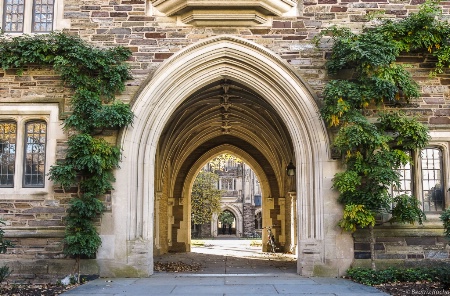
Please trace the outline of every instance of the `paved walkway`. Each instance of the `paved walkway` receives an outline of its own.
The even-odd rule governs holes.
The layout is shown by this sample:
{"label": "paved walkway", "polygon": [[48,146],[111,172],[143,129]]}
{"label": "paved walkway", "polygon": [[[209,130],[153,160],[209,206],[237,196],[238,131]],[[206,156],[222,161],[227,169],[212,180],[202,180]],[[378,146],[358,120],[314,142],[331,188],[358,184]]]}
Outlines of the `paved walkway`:
{"label": "paved walkway", "polygon": [[130,295],[134,296],[149,295],[165,296],[170,295],[180,295],[237,296],[256,295],[260,296],[271,295],[318,295],[361,296],[368,295],[375,296],[388,295],[374,288],[354,283],[348,280],[333,278],[310,278],[302,277],[296,274],[296,259],[294,255],[262,253],[260,246],[251,245],[252,241],[248,240],[233,240],[225,237],[220,239],[203,241],[201,245],[192,248],[192,253],[170,254],[155,257],[155,262],[182,262],[188,264],[201,264],[201,270],[196,272],[171,273],[163,272],[157,272],[149,278],[117,278],[111,279],[101,278],[80,286],[63,294],[83,296],[95,295],[100,296],[121,296]]}

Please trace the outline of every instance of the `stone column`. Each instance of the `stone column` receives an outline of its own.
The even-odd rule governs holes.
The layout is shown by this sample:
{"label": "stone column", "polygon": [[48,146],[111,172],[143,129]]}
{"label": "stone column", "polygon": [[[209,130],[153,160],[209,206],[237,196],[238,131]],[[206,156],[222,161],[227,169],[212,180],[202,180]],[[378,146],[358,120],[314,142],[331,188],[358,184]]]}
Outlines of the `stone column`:
{"label": "stone column", "polygon": [[244,223],[243,236],[246,237],[251,234],[255,231],[255,225],[254,221],[255,217],[255,207],[250,203],[245,203],[243,206],[244,211],[243,213],[243,217]]}
{"label": "stone column", "polygon": [[211,237],[217,237],[218,235],[218,214],[214,213],[211,220],[211,234],[210,232]]}
{"label": "stone column", "polygon": [[296,192],[292,191],[288,193],[290,198],[290,247],[289,251],[293,254],[296,254],[297,250],[296,248],[297,246],[297,224],[296,226],[297,220],[296,211],[297,205],[297,201]]}
{"label": "stone column", "polygon": [[160,253],[161,255],[160,235],[160,203],[162,195],[162,192],[156,192],[155,197],[155,212],[156,212],[154,224],[154,253],[159,255]]}
{"label": "stone column", "polygon": [[280,232],[278,232],[277,244],[279,244],[280,249],[283,250],[285,245],[286,239],[286,216],[285,201],[286,201],[284,197],[280,197],[279,199],[278,197],[278,204],[280,209],[278,214],[277,217],[278,223],[277,221],[277,226],[275,229]]}
{"label": "stone column", "polygon": [[173,197],[169,197],[168,199],[167,216],[168,220],[167,221],[167,227],[168,235],[167,233],[168,240],[167,244],[169,245],[167,246],[172,246],[172,226],[174,223],[173,209],[174,203],[174,199]]}

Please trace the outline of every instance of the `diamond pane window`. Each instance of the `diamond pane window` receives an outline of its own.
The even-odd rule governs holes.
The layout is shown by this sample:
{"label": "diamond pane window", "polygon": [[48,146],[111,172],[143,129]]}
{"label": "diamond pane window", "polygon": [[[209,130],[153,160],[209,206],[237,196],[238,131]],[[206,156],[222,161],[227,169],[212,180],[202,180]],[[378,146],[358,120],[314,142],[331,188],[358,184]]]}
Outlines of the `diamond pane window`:
{"label": "diamond pane window", "polygon": [[54,6],[54,0],[34,0],[33,11],[33,32],[49,32],[53,30]]}
{"label": "diamond pane window", "polygon": [[0,187],[13,187],[14,185],[15,162],[16,150],[16,131],[17,127],[15,122],[0,122],[0,181]]}
{"label": "diamond pane window", "polygon": [[45,173],[45,159],[47,124],[41,120],[36,122],[27,122],[25,129],[25,140],[26,138],[25,148],[23,186],[26,187],[44,187]]}
{"label": "diamond pane window", "polygon": [[4,3],[3,28],[5,32],[23,32],[24,10],[25,0],[5,0]]}
{"label": "diamond pane window", "polygon": [[436,212],[444,210],[444,194],[443,185],[442,162],[442,153],[441,149],[435,148],[429,148],[422,150],[421,157],[422,190],[423,204],[423,210],[426,212]]}

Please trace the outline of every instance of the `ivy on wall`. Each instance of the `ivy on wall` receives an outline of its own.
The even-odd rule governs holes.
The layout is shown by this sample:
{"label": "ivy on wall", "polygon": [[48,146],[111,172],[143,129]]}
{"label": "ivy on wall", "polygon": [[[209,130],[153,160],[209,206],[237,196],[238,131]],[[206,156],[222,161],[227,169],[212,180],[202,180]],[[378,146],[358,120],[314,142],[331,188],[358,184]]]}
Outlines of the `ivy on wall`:
{"label": "ivy on wall", "polygon": [[[374,256],[374,237],[373,228],[378,214],[390,213],[392,222],[407,223],[422,222],[425,216],[416,197],[404,194],[394,197],[390,193],[391,186],[400,188],[399,176],[399,168],[411,161],[412,152],[424,148],[429,140],[428,130],[417,118],[409,117],[393,108],[384,108],[386,104],[395,105],[409,102],[420,95],[418,86],[404,66],[395,62],[402,53],[410,52],[434,57],[436,64],[430,75],[442,74],[450,62],[450,24],[441,17],[442,12],[437,1],[430,1],[421,5],[419,11],[401,20],[382,20],[379,25],[365,29],[357,34],[346,28],[334,27],[324,31],[315,39],[316,47],[321,47],[324,36],[331,36],[332,44],[330,57],[325,66],[332,77],[348,77],[344,79],[334,79],[329,81],[323,91],[323,106],[321,110],[322,117],[332,128],[337,130],[334,141],[335,148],[343,155],[345,170],[335,175],[333,181],[333,187],[339,191],[339,200],[344,206],[343,218],[338,225],[348,231],[354,231],[358,228],[370,228],[372,261],[372,268],[375,269]],[[373,110],[377,115],[376,121],[367,118],[367,110]]]}
{"label": "ivy on wall", "polygon": [[118,166],[121,153],[119,147],[112,145],[100,136],[104,129],[119,129],[132,123],[133,115],[128,105],[115,100],[115,94],[124,90],[126,80],[131,78],[128,66],[125,61],[130,57],[131,53],[127,48],[119,47],[101,49],[90,46],[79,38],[61,33],[52,33],[47,35],[21,36],[11,38],[0,36],[0,64],[4,70],[14,68],[20,76],[25,66],[35,64],[52,66],[56,73],[60,75],[64,85],[73,89],[71,100],[72,112],[65,120],[64,127],[69,133],[67,154],[65,160],[52,166],[48,177],[64,189],[77,188],[77,195],[71,199],[66,218],[65,243],[65,254],[77,257],[79,263],[80,256],[93,257],[101,244],[101,240],[95,228],[94,220],[99,218],[104,210],[104,205],[98,198],[113,189],[112,184],[114,180],[113,171]]}

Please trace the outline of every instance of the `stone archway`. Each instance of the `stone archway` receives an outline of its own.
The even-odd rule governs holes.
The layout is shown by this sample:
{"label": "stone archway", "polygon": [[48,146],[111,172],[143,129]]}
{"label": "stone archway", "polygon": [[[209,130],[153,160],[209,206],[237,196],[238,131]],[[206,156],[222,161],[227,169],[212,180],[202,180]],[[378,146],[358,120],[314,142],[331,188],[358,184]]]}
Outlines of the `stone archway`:
{"label": "stone archway", "polygon": [[[238,237],[239,237],[242,232],[242,222],[243,216],[241,212],[239,210],[232,206],[227,205],[223,205],[221,209],[221,212],[229,211],[234,217],[235,219],[235,231],[234,235]],[[219,229],[218,224],[219,224],[218,220],[218,216],[216,213],[213,218],[211,222],[212,226],[212,229]],[[219,230],[216,234],[220,234]],[[226,232],[222,234],[226,234],[228,232],[224,231]]]}
{"label": "stone archway", "polygon": [[[347,238],[342,239],[337,231],[324,224],[325,219],[336,222],[335,210],[324,213],[324,195],[333,196],[328,176],[333,174],[337,167],[329,158],[329,143],[324,125],[320,118],[316,102],[305,84],[287,63],[263,47],[241,38],[230,36],[219,36],[199,42],[175,54],[156,71],[146,86],[134,101],[133,107],[136,117],[133,125],[124,131],[122,141],[124,156],[121,168],[117,173],[116,190],[113,194],[113,216],[104,218],[111,223],[111,231],[102,232],[102,238],[108,242],[109,249],[102,252],[103,274],[119,275],[126,269],[134,269],[138,275],[152,275],[153,257],[153,246],[163,242],[154,241],[155,210],[161,199],[175,198],[163,196],[163,180],[160,179],[165,170],[174,171],[173,166],[179,172],[187,168],[175,162],[162,165],[160,157],[156,157],[161,136],[173,113],[186,99],[204,87],[224,80],[237,81],[244,87],[265,100],[283,122],[292,145],[292,157],[297,169],[295,180],[297,206],[294,210],[297,216],[298,240],[298,274],[312,275],[317,266],[325,266],[334,269],[344,261],[347,266],[351,261],[351,241]],[[278,163],[271,159],[270,168],[276,180],[282,180],[288,160],[285,153]],[[286,195],[286,191],[281,181],[278,185],[278,194]],[[334,209],[336,205],[328,201],[327,209]],[[338,238],[343,248],[338,250],[337,244]],[[282,198],[286,196],[268,196],[272,199]],[[329,249],[326,253],[325,240]],[[330,169],[324,175],[324,168]]]}
{"label": "stone archway", "polygon": [[[266,196],[271,196],[271,191],[269,182],[265,172],[257,160],[245,151],[233,145],[227,144],[221,144],[207,151],[192,164],[183,184],[183,196],[187,197],[187,204],[190,204],[190,198],[192,186],[196,176],[201,169],[208,161],[217,156],[226,153],[234,155],[241,159],[244,162],[255,172],[259,179],[262,193]],[[238,236],[243,236],[243,212],[239,210],[228,206],[222,208],[222,211],[227,209],[234,214],[238,226],[236,229]],[[217,228],[217,215],[212,218],[211,226],[212,231]],[[190,251],[190,244],[189,239],[192,235],[188,234],[186,236],[188,247],[186,251]],[[155,236],[159,236],[156,233]]]}

